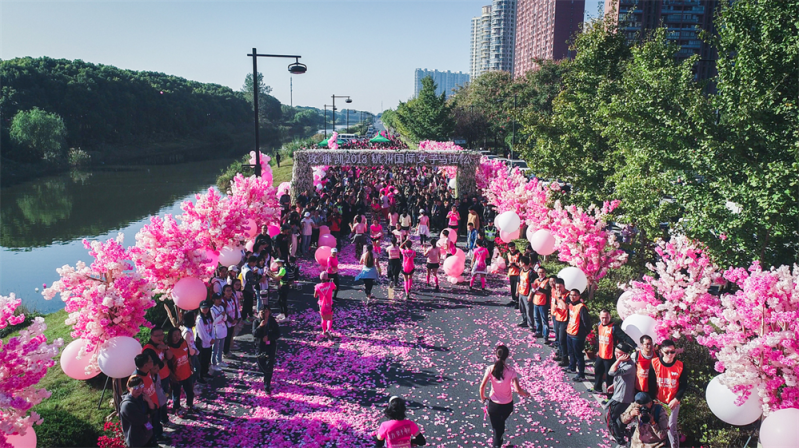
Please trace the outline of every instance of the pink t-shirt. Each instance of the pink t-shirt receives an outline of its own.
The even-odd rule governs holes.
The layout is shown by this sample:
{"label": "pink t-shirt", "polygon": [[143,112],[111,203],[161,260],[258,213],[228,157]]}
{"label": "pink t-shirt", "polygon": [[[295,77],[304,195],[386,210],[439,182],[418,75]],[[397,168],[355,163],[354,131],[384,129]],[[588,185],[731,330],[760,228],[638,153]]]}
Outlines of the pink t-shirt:
{"label": "pink t-shirt", "polygon": [[497,380],[492,373],[493,365],[489,366],[486,370],[486,373],[489,377],[491,385],[491,392],[489,396],[490,400],[499,404],[505,404],[513,402],[512,387],[512,380],[517,377],[516,371],[506,364],[503,372],[503,376],[502,380]]}
{"label": "pink t-shirt", "polygon": [[473,257],[473,262],[477,267],[478,270],[484,270],[486,267],[486,259],[488,255],[488,249],[484,247],[479,247],[474,250]]}
{"label": "pink t-shirt", "polygon": [[320,308],[320,314],[332,314],[332,296],[335,289],[335,283],[327,281],[317,284],[314,288],[317,294],[318,298],[318,304]]}
{"label": "pink t-shirt", "polygon": [[384,439],[388,448],[411,448],[411,439],[420,432],[419,427],[413,422],[409,420],[390,420],[382,423],[377,431],[377,435]]}
{"label": "pink t-shirt", "polygon": [[412,249],[406,249],[401,251],[403,256],[403,269],[405,272],[409,272],[414,269],[414,259],[417,253]]}
{"label": "pink t-shirt", "polygon": [[334,274],[338,272],[338,258],[332,256],[328,258],[327,265],[327,273],[330,274]]}
{"label": "pink t-shirt", "polygon": [[450,211],[447,216],[449,220],[449,226],[457,226],[460,218],[459,213],[456,211]]}
{"label": "pink t-shirt", "polygon": [[383,228],[382,225],[378,224],[372,224],[370,227],[372,238],[377,238],[381,236]]}
{"label": "pink t-shirt", "polygon": [[428,226],[429,226],[429,217],[425,215],[424,215],[419,218],[419,225]]}

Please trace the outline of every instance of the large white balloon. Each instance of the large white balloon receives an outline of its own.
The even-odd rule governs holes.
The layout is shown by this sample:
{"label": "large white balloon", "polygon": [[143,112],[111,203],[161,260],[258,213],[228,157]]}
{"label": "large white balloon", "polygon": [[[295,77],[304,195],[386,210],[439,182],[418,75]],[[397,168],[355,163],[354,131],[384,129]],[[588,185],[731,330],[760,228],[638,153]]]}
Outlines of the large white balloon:
{"label": "large white balloon", "polygon": [[617,311],[621,319],[623,320],[633,314],[633,310],[629,307],[628,302],[638,291],[632,289],[626,291],[621,294],[617,302]]}
{"label": "large white balloon", "polygon": [[530,242],[532,242],[533,236],[535,234],[536,230],[533,226],[529,225],[528,225],[526,229],[526,234],[525,232],[526,239]]}
{"label": "large white balloon", "polygon": [[[78,380],[85,380],[97,376],[100,372],[96,366],[92,366],[91,360],[94,354],[90,353],[84,354],[82,358],[77,359],[77,355],[86,344],[85,339],[79,338],[74,340],[64,348],[61,354],[60,361],[61,368],[65,374],[71,378]],[[91,368],[88,374],[87,370],[90,366]]]}
{"label": "large white balloon", "polygon": [[138,341],[131,337],[123,336],[119,336],[109,339],[105,345],[100,351],[98,357],[98,364],[101,371],[111,378],[125,378],[130,376],[136,369],[134,358],[142,352],[142,348]]}
{"label": "large white balloon", "polygon": [[220,252],[219,257],[219,261],[223,266],[237,265],[241,261],[242,255],[240,247],[224,247]]}
{"label": "large white balloon", "polygon": [[453,178],[448,181],[448,187],[453,190],[457,188],[457,182],[455,178]]}
{"label": "large white balloon", "polygon": [[766,417],[761,425],[760,432],[760,442],[764,448],[799,448],[799,421],[799,409],[793,408],[787,408],[773,411]]}
{"label": "large white balloon", "polygon": [[516,213],[512,211],[507,211],[498,215],[498,216],[495,220],[495,224],[497,228],[504,232],[510,234],[519,230],[521,223],[520,217]]}
{"label": "large white balloon", "polygon": [[581,293],[584,292],[587,287],[588,282],[584,272],[580,269],[576,267],[568,267],[563,269],[558,273],[558,277],[563,279],[567,290],[578,289]]}
{"label": "large white balloon", "polygon": [[656,322],[652,317],[644,315],[634,314],[624,319],[621,327],[624,332],[633,339],[636,343],[640,345],[640,336],[647,335],[654,339],[655,333]]}
{"label": "large white balloon", "polygon": [[551,255],[555,250],[555,238],[549,230],[542,229],[535,232],[529,240],[534,250],[540,255]]}
{"label": "large white balloon", "polygon": [[750,424],[759,419],[762,414],[762,405],[757,393],[752,393],[744,403],[740,406],[736,406],[737,395],[726,386],[721,383],[723,374],[715,377],[711,380],[706,389],[706,401],[711,411],[721,420],[731,425],[742,426]]}

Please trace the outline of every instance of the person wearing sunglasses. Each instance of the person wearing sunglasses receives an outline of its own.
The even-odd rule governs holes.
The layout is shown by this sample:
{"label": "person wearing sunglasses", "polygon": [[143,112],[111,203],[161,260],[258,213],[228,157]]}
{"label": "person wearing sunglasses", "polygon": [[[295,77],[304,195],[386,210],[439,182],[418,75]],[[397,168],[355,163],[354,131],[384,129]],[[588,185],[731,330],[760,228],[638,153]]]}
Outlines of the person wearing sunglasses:
{"label": "person wearing sunglasses", "polygon": [[128,393],[123,396],[120,406],[119,414],[126,445],[128,447],[138,447],[151,446],[150,443],[153,436],[153,428],[150,415],[152,413],[157,412],[157,408],[149,396],[145,391],[144,381],[137,375],[132,375],[127,382]]}
{"label": "person wearing sunglasses", "polygon": [[682,362],[676,359],[676,347],[672,340],[667,339],[661,342],[658,356],[652,359],[650,366],[649,379],[649,393],[651,397],[666,405],[670,411],[668,422],[669,426],[668,437],[672,448],[679,448],[679,437],[677,423],[681,400],[687,390],[688,384],[687,375]]}

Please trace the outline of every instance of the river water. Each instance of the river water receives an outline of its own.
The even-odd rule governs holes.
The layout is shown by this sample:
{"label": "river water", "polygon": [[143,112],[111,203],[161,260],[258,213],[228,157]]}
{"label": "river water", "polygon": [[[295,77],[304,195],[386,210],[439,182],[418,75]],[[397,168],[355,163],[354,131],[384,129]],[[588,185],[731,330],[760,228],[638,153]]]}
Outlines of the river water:
{"label": "river water", "polygon": [[66,264],[73,265],[79,260],[89,263],[93,261],[81,242],[84,238],[105,240],[123,232],[126,246],[135,244],[135,235],[152,215],[180,214],[180,203],[215,184],[217,176],[233,161],[228,159],[171,165],[119,167],[82,172],[74,172],[41,178],[11,187],[0,189],[0,294],[5,296],[14,291],[23,304],[44,313],[56,311],[63,308],[63,302],[57,297],[48,302],[40,295],[43,284],[49,284],[58,279],[57,268]]}

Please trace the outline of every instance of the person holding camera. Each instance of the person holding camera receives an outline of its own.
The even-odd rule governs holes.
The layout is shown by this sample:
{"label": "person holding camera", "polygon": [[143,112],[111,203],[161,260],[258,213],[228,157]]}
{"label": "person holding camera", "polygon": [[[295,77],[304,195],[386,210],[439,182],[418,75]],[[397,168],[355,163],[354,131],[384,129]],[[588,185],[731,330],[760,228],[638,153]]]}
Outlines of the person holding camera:
{"label": "person holding camera", "polygon": [[613,378],[613,382],[609,389],[613,394],[607,405],[606,422],[610,433],[617,443],[617,448],[626,447],[626,434],[625,425],[622,425],[620,419],[621,415],[629,406],[633,402],[635,394],[635,364],[631,361],[632,346],[624,342],[620,342],[615,349],[615,360],[608,370],[608,375]]}
{"label": "person holding camera", "polygon": [[280,327],[275,319],[271,314],[271,310],[267,307],[263,307],[258,313],[258,317],[253,323],[252,335],[258,344],[258,353],[257,362],[259,367],[264,374],[264,386],[267,394],[271,394],[271,383],[275,362],[277,342],[281,335]]}
{"label": "person holding camera", "polygon": [[635,400],[621,416],[621,422],[626,425],[636,421],[637,425],[631,439],[630,448],[661,448],[670,447],[668,432],[669,427],[667,414],[662,405],[655,403],[647,393],[639,392],[635,396]]}

